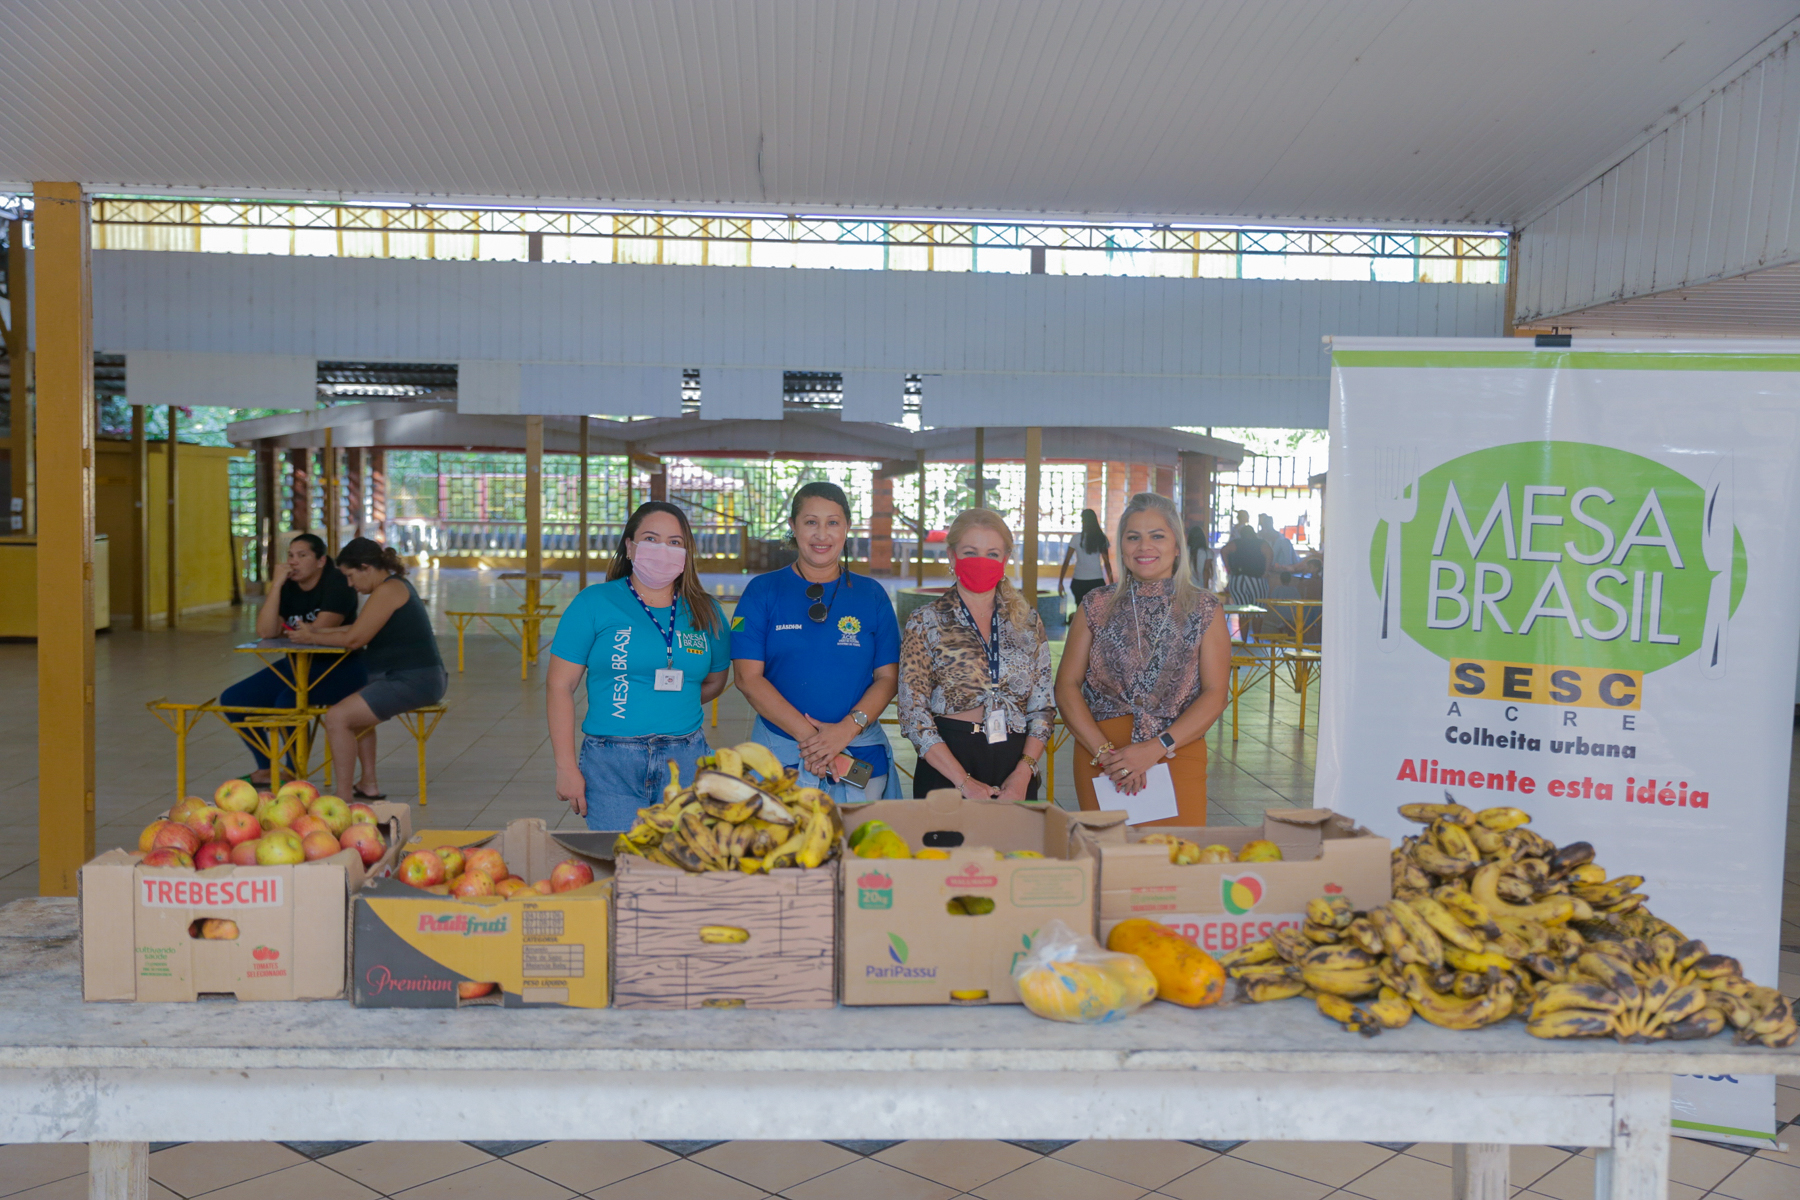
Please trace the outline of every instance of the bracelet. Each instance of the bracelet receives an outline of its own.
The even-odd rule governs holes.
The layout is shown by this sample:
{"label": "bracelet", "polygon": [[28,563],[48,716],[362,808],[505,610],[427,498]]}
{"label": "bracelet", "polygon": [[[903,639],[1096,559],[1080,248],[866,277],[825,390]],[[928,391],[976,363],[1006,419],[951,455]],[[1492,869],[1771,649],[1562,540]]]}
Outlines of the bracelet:
{"label": "bracelet", "polygon": [[1099,766],[1100,755],[1117,748],[1109,739],[1099,744],[1095,749],[1094,755],[1090,762],[1090,766]]}

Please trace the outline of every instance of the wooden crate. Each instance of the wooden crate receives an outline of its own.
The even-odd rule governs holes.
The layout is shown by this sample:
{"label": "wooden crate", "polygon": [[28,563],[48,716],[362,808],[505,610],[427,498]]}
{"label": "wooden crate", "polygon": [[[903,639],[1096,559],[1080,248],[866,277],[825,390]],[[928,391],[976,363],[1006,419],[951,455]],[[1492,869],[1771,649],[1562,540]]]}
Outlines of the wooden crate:
{"label": "wooden crate", "polygon": [[[764,876],[721,871],[693,874],[622,853],[616,861],[613,1006],[628,1009],[684,1009],[741,1004],[753,1008],[829,1008],[835,1004],[835,939],[838,863],[811,870],[783,869]],[[751,935],[744,943],[713,944],[700,941],[700,928],[708,925],[741,927]]]}

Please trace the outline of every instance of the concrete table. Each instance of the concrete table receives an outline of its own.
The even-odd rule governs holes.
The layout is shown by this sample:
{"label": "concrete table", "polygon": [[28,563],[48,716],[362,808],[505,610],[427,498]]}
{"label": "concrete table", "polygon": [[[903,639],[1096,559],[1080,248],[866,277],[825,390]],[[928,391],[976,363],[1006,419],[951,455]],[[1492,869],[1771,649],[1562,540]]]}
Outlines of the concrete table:
{"label": "concrete table", "polygon": [[1344,1032],[1301,1001],[1194,1011],[1157,1003],[1122,1022],[1094,1029],[1043,1022],[1017,1006],[874,1008],[803,1011],[357,1010],[344,1003],[83,1004],[70,901],[20,901],[0,912],[0,1142],[89,1142],[92,1196],[144,1200],[148,1141],[582,1139],[1212,1139],[1430,1141],[1454,1143],[1458,1197],[1507,1200],[1507,1144],[1598,1146],[1597,1200],[1661,1200],[1667,1193],[1671,1073],[1800,1074],[1800,1051],[1734,1048],[1727,1039],[1624,1047],[1609,1041],[1548,1042],[1531,1038],[1517,1022],[1469,1034],[1419,1023],[1367,1040]]}

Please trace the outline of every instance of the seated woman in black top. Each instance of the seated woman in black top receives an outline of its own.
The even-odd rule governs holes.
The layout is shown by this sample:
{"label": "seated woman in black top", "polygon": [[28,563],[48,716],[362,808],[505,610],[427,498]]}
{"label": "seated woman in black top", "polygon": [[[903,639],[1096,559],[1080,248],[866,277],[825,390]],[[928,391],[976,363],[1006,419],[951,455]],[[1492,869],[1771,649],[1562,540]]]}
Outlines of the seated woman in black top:
{"label": "seated woman in black top", "polygon": [[[276,566],[257,615],[256,630],[258,638],[280,638],[305,625],[327,630],[356,620],[358,596],[327,555],[325,543],[313,534],[300,534],[290,542],[285,563]],[[227,688],[220,696],[221,706],[246,708],[291,708],[296,698],[289,677],[267,668]],[[330,705],[364,687],[367,681],[360,654],[352,654],[330,668],[309,688],[309,700]],[[264,787],[270,780],[269,758],[247,738],[257,768],[247,779]],[[358,747],[364,780],[374,779],[376,752],[373,735]],[[231,722],[240,724],[249,714],[228,714]]]}
{"label": "seated woman in black top", "polygon": [[[344,545],[337,562],[353,589],[369,597],[356,621],[347,627],[327,629],[308,626],[289,635],[296,641],[361,650],[369,682],[361,690],[333,705],[323,718],[335,763],[346,764],[356,757],[358,736],[400,713],[436,703],[445,695],[448,679],[425,605],[405,577],[406,568],[395,551],[359,537]],[[379,797],[372,769],[365,772],[359,796]]]}

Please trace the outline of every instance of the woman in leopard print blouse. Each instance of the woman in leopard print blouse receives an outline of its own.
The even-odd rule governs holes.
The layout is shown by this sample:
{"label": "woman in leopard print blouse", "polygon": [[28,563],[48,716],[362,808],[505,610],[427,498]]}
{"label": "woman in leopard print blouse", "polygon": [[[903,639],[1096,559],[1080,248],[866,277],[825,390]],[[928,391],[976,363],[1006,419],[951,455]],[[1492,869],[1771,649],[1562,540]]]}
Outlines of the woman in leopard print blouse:
{"label": "woman in leopard print blouse", "polygon": [[946,542],[958,581],[943,597],[914,611],[906,623],[901,647],[898,707],[903,729],[920,754],[914,778],[914,796],[921,799],[934,789],[955,788],[966,798],[1035,799],[1038,787],[1037,766],[1049,738],[1053,714],[1051,657],[1040,618],[1003,576],[1012,548],[1012,536],[1000,516],[983,508],[961,512],[949,529]]}

